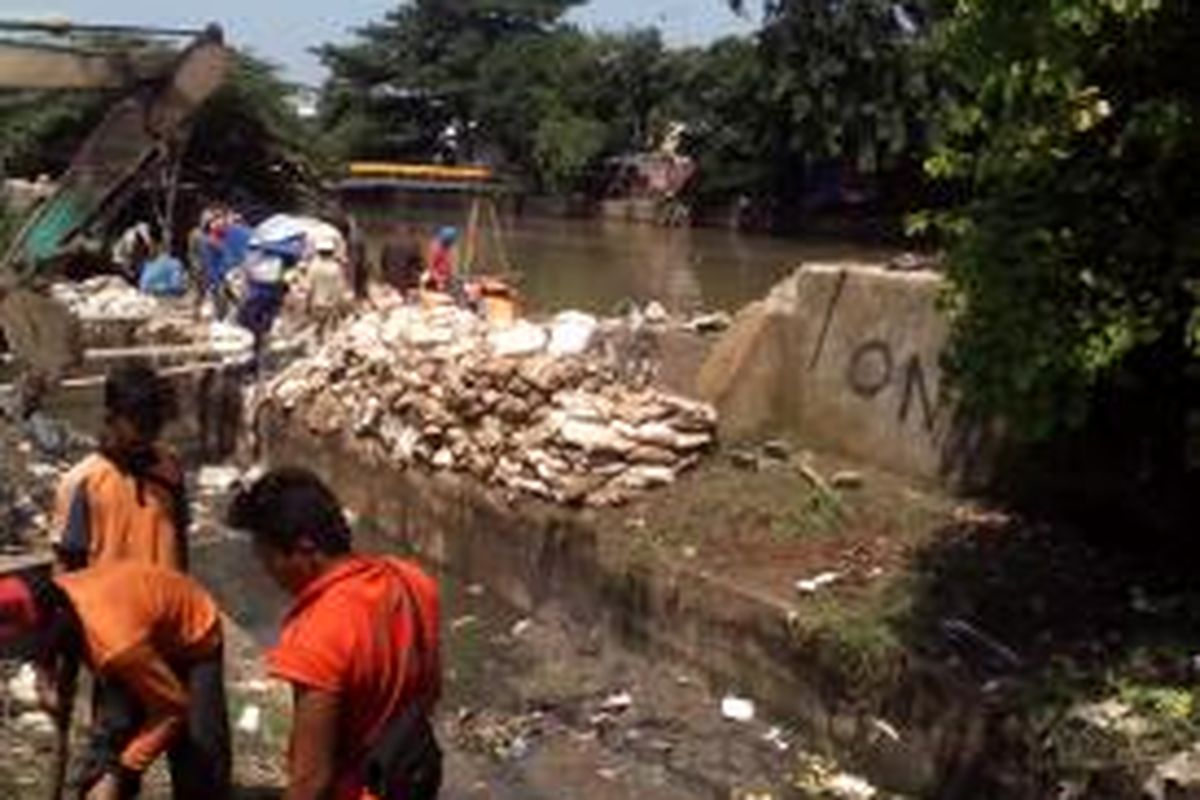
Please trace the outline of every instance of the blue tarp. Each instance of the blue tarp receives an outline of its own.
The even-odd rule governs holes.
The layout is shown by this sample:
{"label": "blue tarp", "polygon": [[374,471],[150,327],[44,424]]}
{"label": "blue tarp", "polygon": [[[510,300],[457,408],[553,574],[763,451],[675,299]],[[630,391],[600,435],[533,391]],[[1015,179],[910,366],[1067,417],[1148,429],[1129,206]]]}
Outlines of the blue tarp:
{"label": "blue tarp", "polygon": [[138,287],[141,292],[148,295],[177,297],[183,295],[186,290],[186,276],[183,264],[180,260],[168,255],[163,255],[145,262],[141,270]]}

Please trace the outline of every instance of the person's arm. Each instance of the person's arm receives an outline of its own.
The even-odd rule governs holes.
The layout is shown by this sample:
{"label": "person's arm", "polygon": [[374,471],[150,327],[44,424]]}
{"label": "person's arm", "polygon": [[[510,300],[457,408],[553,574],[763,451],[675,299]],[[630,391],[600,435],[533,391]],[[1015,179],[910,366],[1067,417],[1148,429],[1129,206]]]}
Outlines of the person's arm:
{"label": "person's arm", "polygon": [[87,565],[91,547],[91,515],[86,480],[80,480],[73,485],[60,486],[56,505],[59,509],[55,523],[55,572],[59,573],[77,570]]}
{"label": "person's arm", "polygon": [[340,697],[336,694],[310,688],[294,683],[294,710],[289,749],[288,787],[283,800],[328,800],[333,797],[335,785],[335,753],[340,705]]}

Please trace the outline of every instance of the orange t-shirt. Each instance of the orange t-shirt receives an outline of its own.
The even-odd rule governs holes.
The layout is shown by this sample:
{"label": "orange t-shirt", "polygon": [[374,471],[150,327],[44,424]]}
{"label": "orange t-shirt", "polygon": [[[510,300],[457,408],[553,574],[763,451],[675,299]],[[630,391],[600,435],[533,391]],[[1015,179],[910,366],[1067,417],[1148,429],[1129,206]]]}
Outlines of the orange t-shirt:
{"label": "orange t-shirt", "polygon": [[[336,798],[358,798],[363,790],[358,769],[367,752],[389,722],[411,702],[425,702],[430,710],[440,691],[440,663],[438,645],[439,603],[436,582],[414,564],[394,558],[352,556],[302,590],[286,618],[279,645],[269,654],[268,663],[273,676],[311,689],[337,694],[342,704],[338,737]],[[420,642],[419,658],[413,660],[415,643]],[[415,602],[417,616],[411,613]]]}
{"label": "orange t-shirt", "polygon": [[71,554],[87,565],[127,559],[183,570],[187,560],[184,525],[187,511],[183,488],[183,475],[177,459],[165,449],[159,449],[159,463],[151,471],[152,479],[137,479],[101,454],[89,455],[70,470],[61,481],[57,490],[52,531],[55,546],[61,553]]}
{"label": "orange t-shirt", "polygon": [[222,642],[219,615],[215,602],[196,581],[175,570],[129,561],[119,561],[60,575],[54,579],[69,598],[81,623],[87,663],[95,674],[121,682],[139,698],[146,714],[143,726],[121,754],[121,762],[132,769],[144,770],[170,743],[184,721],[188,700],[187,691],[175,669],[216,654]]}

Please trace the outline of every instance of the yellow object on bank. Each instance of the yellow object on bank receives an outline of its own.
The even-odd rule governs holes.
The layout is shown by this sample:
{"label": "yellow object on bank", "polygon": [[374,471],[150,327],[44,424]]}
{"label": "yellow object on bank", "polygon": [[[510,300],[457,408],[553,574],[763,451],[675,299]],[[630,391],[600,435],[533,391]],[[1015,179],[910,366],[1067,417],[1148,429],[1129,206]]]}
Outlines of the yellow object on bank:
{"label": "yellow object on bank", "polygon": [[410,164],[391,162],[352,162],[348,168],[352,177],[388,177],[433,180],[473,180],[486,181],[494,177],[491,168],[476,166],[449,166],[430,164]]}

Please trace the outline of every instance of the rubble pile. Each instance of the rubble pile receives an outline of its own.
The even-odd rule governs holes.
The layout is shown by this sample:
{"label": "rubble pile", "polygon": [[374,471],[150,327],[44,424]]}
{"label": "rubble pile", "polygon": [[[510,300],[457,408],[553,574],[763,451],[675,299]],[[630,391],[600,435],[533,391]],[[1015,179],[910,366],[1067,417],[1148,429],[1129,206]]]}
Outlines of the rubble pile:
{"label": "rubble pile", "polygon": [[35,551],[44,544],[50,523],[48,514],[53,505],[56,488],[62,476],[78,458],[94,444],[91,440],[76,435],[64,425],[38,412],[25,419],[17,420],[8,408],[0,411],[0,555],[24,555]]}
{"label": "rubble pile", "polygon": [[52,286],[51,295],[64,304],[80,322],[86,348],[97,348],[194,346],[208,349],[209,355],[224,357],[247,357],[253,346],[253,337],[250,332],[232,323],[211,320],[211,309],[198,315],[189,299],[170,300],[144,295],[118,276],[100,276],[78,283],[59,283]]}
{"label": "rubble pile", "polygon": [[77,318],[84,322],[115,320],[134,321],[147,320],[159,311],[160,303],[154,298],[143,294],[121,277],[115,276],[99,276],[77,283],[55,283],[51,289],[52,296],[66,305]]}
{"label": "rubble pile", "polygon": [[508,327],[492,327],[468,312],[452,308],[430,310],[404,307],[367,313],[347,322],[312,356],[293,363],[272,381],[262,399],[319,436],[343,436],[351,448],[373,462],[464,473],[510,494],[524,494],[567,505],[609,506],[622,504],[638,492],[670,484],[697,461],[714,440],[716,415],[711,406],[618,380],[619,368],[599,352],[596,321],[569,311],[548,327],[522,321]]}

